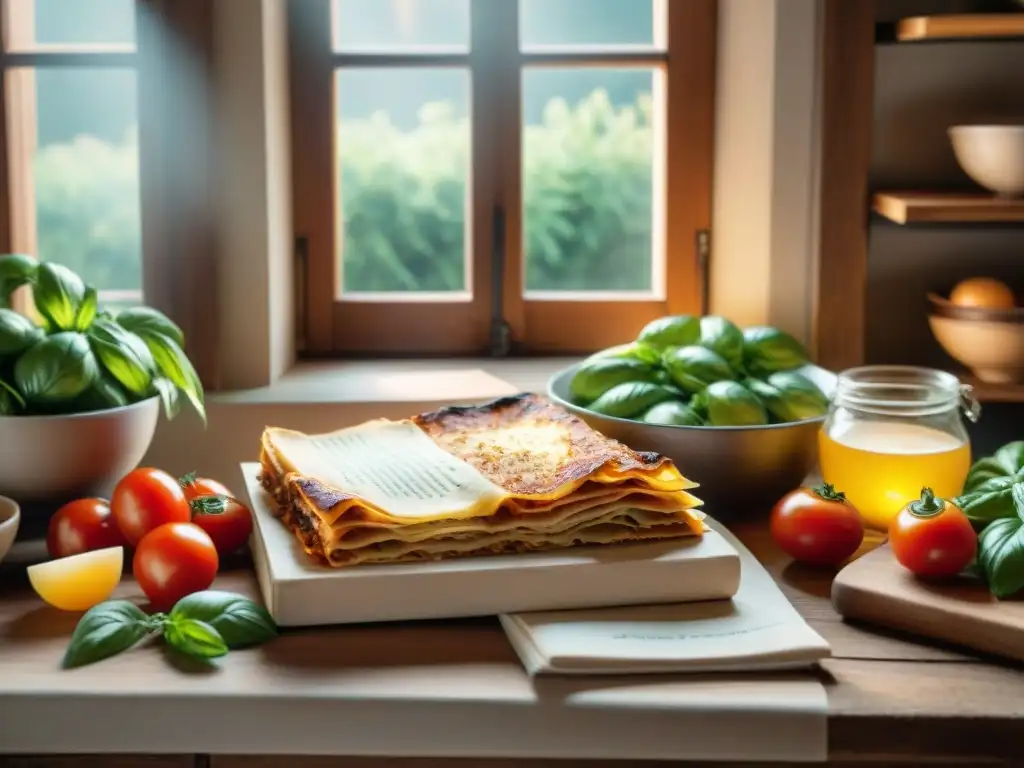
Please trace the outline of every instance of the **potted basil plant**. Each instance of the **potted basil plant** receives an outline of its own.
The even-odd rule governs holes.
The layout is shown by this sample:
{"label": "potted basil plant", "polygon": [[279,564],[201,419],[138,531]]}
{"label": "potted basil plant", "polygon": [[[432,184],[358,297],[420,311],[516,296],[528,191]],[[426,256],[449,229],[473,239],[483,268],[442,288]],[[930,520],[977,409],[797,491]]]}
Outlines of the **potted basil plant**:
{"label": "potted basil plant", "polygon": [[[68,267],[18,254],[0,256],[0,493],[19,501],[42,500],[57,502],[79,495],[103,494],[125,473],[137,465],[150,445],[162,403],[167,419],[175,418],[186,399],[205,423],[203,387],[185,352],[182,330],[158,310],[142,306],[114,313],[99,306],[97,290]],[[36,317],[26,317],[10,308],[12,292],[24,285],[31,290]]]}

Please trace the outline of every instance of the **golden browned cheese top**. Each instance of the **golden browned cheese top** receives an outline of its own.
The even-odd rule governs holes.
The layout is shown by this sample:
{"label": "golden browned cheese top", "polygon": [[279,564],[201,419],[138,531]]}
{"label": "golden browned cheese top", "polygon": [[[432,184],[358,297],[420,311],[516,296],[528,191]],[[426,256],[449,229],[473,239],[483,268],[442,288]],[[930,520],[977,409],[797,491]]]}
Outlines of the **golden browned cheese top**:
{"label": "golden browned cheese top", "polygon": [[582,420],[538,395],[528,394],[502,398],[480,406],[450,407],[414,416],[412,420],[442,448],[471,465],[496,485],[515,495],[549,495],[567,484],[586,479],[601,469],[612,475],[633,472],[649,472],[670,468],[669,460],[658,454],[635,451],[595,431]]}

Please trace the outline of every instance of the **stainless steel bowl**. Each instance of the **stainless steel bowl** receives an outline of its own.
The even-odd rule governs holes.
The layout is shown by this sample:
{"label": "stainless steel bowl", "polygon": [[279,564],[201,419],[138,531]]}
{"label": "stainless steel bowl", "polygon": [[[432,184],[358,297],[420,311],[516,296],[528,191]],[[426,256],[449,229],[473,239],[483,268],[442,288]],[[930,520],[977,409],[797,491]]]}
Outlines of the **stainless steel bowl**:
{"label": "stainless steel bowl", "polygon": [[23,523],[29,516],[27,505],[55,507],[76,497],[107,495],[123,475],[138,465],[152,441],[159,415],[159,398],[151,398],[125,407],[79,414],[44,416],[18,416],[0,417],[0,494],[14,499],[23,506]]}
{"label": "stainless steel bowl", "polygon": [[[685,476],[700,485],[694,492],[704,502],[703,509],[717,519],[725,521],[764,513],[785,493],[801,484],[816,466],[818,451],[818,434],[825,417],[791,423],[753,427],[700,427],[655,425],[597,414],[575,405],[570,401],[569,386],[579,364],[555,374],[548,383],[548,397],[581,418],[596,430],[637,450],[657,452],[671,458]],[[810,364],[798,371],[811,378],[830,398],[835,388],[836,375]]]}

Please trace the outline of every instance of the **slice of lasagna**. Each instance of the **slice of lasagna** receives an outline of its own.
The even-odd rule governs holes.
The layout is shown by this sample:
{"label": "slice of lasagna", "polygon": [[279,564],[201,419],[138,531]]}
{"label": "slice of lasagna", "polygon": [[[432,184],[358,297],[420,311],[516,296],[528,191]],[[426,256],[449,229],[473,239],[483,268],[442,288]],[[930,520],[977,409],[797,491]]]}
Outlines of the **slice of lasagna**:
{"label": "slice of lasagna", "polygon": [[519,395],[472,407],[450,407],[399,421],[377,420],[327,434],[310,435],[278,428],[266,428],[261,439],[261,482],[276,502],[278,515],[312,557],[333,566],[431,559],[700,535],[704,530],[698,499],[686,492],[694,487],[665,456],[635,451],[596,432],[579,419],[538,395]]}

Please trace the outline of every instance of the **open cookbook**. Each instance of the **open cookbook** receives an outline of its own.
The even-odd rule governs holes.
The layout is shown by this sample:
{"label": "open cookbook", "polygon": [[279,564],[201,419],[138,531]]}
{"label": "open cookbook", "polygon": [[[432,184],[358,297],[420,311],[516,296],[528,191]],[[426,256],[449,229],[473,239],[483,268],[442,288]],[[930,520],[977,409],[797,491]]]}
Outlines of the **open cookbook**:
{"label": "open cookbook", "polygon": [[810,667],[831,654],[829,644],[806,623],[752,553],[721,525],[709,518],[710,527],[731,543],[740,554],[742,575],[738,592],[731,600],[586,610],[530,613],[500,616],[500,620],[513,647],[530,674],[626,674],[740,671],[749,672]]}

